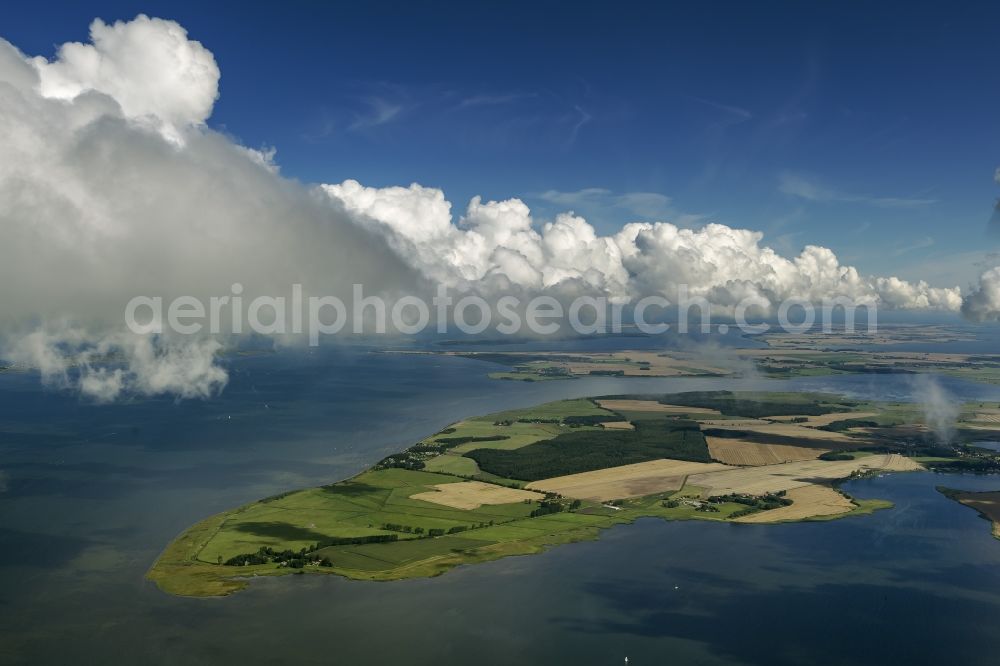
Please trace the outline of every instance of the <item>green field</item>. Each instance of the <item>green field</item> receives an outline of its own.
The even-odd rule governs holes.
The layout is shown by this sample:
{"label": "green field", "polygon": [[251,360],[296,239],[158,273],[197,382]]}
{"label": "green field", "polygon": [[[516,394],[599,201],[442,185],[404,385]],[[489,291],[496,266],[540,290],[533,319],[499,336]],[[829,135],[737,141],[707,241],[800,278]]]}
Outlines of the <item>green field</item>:
{"label": "green field", "polygon": [[[258,502],[233,512],[210,541],[202,548],[196,558],[203,562],[213,563],[268,546],[299,550],[333,537],[355,537],[396,533],[381,527],[386,524],[397,524],[426,530],[476,526],[482,523],[501,522],[527,516],[533,507],[521,503],[486,507],[470,511],[454,509],[438,504],[410,499],[412,495],[430,490],[433,485],[463,481],[454,476],[398,469],[365,472],[350,480],[333,485],[294,492],[273,500]],[[398,533],[400,540],[415,539],[414,534]]]}
{"label": "green field", "polygon": [[460,455],[444,454],[429,459],[425,463],[425,470],[431,472],[436,472],[465,477],[476,477],[481,471],[475,461],[471,458]]}
{"label": "green field", "polygon": [[645,421],[635,423],[635,430],[589,431],[566,432],[546,441],[541,441],[515,450],[475,449],[466,455],[476,460],[482,470],[502,477],[522,479],[531,481],[665,458],[706,462],[711,460],[706,443],[697,423],[689,420],[664,419],[655,422]]}
{"label": "green field", "polygon": [[440,445],[442,440],[470,437],[474,438],[502,436],[506,439],[487,442],[472,442],[455,445],[444,443],[450,453],[461,454],[480,448],[514,449],[557,436],[565,431],[565,426],[559,425],[563,418],[575,416],[612,415],[587,399],[551,402],[525,409],[495,413],[458,422],[443,431],[425,439],[419,444],[427,446]]}

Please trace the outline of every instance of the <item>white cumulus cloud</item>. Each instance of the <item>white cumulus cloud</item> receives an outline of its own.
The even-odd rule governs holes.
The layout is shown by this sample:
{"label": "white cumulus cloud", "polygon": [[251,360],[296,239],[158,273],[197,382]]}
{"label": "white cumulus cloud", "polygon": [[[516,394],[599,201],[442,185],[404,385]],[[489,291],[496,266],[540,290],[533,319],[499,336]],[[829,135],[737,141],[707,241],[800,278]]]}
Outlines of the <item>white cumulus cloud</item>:
{"label": "white cumulus cloud", "polygon": [[452,220],[451,205],[440,190],[423,186],[370,188],[351,180],[322,188],[359,218],[359,222],[382,232],[399,255],[431,280],[456,288],[491,293],[491,285],[513,286],[532,293],[572,283],[581,290],[624,302],[655,294],[674,300],[683,284],[691,296],[700,296],[725,309],[749,295],[770,303],[771,313],[782,300],[794,298],[819,303],[825,297],[844,297],[889,308],[958,310],[962,302],[959,288],[935,288],[922,281],[910,282],[893,277],[862,276],[855,268],[843,265],[830,249],[808,245],[800,255],[789,260],[763,244],[762,233],[713,223],[698,229],[686,229],[667,222],[628,224],[614,236],[599,236],[585,219],[567,212],[538,227],[526,205],[518,199],[484,202],[475,197],[457,223]]}
{"label": "white cumulus cloud", "polygon": [[188,39],[187,32],[175,22],[140,15],[133,20],[109,25],[96,18],[90,26],[91,44],[66,43],[59,48],[57,58],[51,62],[42,57],[31,58],[30,63],[38,73],[38,90],[44,98],[73,100],[90,90],[103,93],[116,100],[125,118],[150,123],[176,141],[186,126],[202,124],[210,115],[218,95],[219,69],[212,54],[198,42]]}

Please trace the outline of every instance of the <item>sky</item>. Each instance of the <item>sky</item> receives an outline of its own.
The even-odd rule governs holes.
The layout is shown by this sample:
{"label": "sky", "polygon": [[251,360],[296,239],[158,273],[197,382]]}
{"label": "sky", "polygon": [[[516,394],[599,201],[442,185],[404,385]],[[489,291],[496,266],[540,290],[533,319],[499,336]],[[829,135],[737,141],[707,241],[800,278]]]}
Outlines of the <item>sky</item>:
{"label": "sky", "polygon": [[[43,380],[106,401],[132,395],[212,396],[228,379],[215,354],[243,334],[240,299],[255,333],[292,346],[315,342],[273,303],[298,285],[309,303],[325,298],[358,304],[355,284],[395,305],[411,298],[426,304],[441,289],[482,300],[489,315],[514,297],[523,315],[538,296],[569,308],[590,298],[635,308],[653,298],[676,305],[693,295],[724,316],[777,316],[793,302],[821,305],[833,299],[926,316],[944,313],[989,325],[1000,320],[999,230],[1000,156],[992,9],[909,4],[905,13],[855,4],[699,3],[698,7],[570,3],[311,3],[202,5],[111,3],[12,5],[0,26],[0,359],[40,370]],[[162,327],[163,312],[151,314],[153,329],[126,325],[136,298],[202,306],[227,293],[234,298],[221,328]],[[350,313],[355,334],[372,335],[370,315]],[[260,323],[259,308],[272,308],[274,327]],[[410,327],[394,316],[392,335]]]}
{"label": "sky", "polygon": [[997,8],[986,3],[908,4],[906,9],[849,3],[552,3],[276,3],[91,2],[17,4],[4,7],[1,34],[25,53],[53,58],[58,43],[86,40],[91,19],[130,20],[140,12],[176,21],[213,53],[221,71],[220,97],[207,124],[250,147],[274,150],[283,175],[309,183],[337,183],[349,178],[370,186],[421,184],[442,189],[460,212],[471,197],[523,199],[539,220],[572,209],[608,235],[630,220],[666,220],[692,228],[710,221],[761,230],[769,246],[792,256],[810,242],[828,247],[861,271],[966,287],[989,265],[985,255],[1000,244],[985,233],[1000,187],[994,176],[1000,161]]}

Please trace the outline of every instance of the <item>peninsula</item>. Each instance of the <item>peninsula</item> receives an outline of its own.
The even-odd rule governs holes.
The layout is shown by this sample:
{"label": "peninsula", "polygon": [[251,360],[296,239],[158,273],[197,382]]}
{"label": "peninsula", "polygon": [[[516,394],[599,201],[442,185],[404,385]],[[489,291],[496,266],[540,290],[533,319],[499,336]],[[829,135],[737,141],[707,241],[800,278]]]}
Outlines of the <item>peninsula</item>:
{"label": "peninsula", "polygon": [[[936,445],[915,404],[861,402],[829,394],[793,393],[737,393],[719,391],[653,395],[622,395],[560,401],[462,420],[342,482],[280,494],[210,517],[189,528],[169,544],[146,575],[164,591],[185,596],[219,596],[243,589],[254,576],[329,573],[355,579],[388,580],[437,575],[459,565],[539,552],[554,545],[595,538],[602,529],[641,518],[762,523],[828,519],[868,513],[891,505],[881,500],[857,500],[838,490],[837,481],[891,472],[921,470],[926,465],[997,465],[996,456],[978,449],[974,455]],[[973,421],[959,436],[980,437],[996,409],[977,404],[964,409],[962,418]]]}

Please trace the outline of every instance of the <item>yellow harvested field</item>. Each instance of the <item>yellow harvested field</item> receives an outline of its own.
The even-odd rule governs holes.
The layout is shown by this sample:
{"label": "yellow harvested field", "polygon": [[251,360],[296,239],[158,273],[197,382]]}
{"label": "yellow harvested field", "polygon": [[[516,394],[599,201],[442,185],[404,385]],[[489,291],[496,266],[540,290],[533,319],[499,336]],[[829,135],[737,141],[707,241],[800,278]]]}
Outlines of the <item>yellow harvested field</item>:
{"label": "yellow harvested field", "polygon": [[674,414],[701,414],[717,416],[721,416],[720,412],[712,409],[663,404],[652,400],[615,400],[598,400],[599,405],[605,409],[618,412],[622,411],[663,413]]}
{"label": "yellow harvested field", "polygon": [[911,459],[895,454],[867,456],[853,460],[837,461],[809,460],[754,467],[727,468],[723,471],[712,471],[688,476],[688,483],[704,488],[703,496],[739,493],[758,495],[782,490],[786,491],[824,481],[847,478],[852,472],[861,470],[888,471],[912,471],[924,468]]}
{"label": "yellow harvested field", "polygon": [[600,424],[603,429],[608,430],[633,430],[635,429],[633,424],[627,421],[615,421],[613,422],[604,422]]}
{"label": "yellow harvested field", "polygon": [[999,429],[998,424],[985,422],[978,422],[974,423],[964,422],[960,425],[964,428],[989,432],[995,432]]}
{"label": "yellow harvested field", "polygon": [[714,421],[710,423],[702,422],[703,425],[709,425],[715,428],[731,430],[740,430],[754,433],[821,442],[850,443],[858,443],[858,440],[840,432],[831,432],[796,424],[741,421]]}
{"label": "yellow harvested field", "polygon": [[853,510],[854,506],[851,501],[835,490],[827,486],[821,485],[809,485],[801,487],[794,488],[787,491],[786,497],[792,501],[792,505],[756,513],[736,519],[733,522],[748,523],[770,523],[799,520],[819,516],[842,514]]}
{"label": "yellow harvested field", "polygon": [[539,500],[545,498],[542,494],[525,490],[520,490],[477,481],[460,482],[440,484],[433,486],[436,490],[414,494],[410,498],[434,503],[454,508],[466,510],[476,509],[483,505],[490,505],[514,503],[526,500]]}
{"label": "yellow harvested field", "polygon": [[828,449],[757,443],[744,440],[706,436],[706,441],[712,458],[728,465],[749,466],[771,465],[780,463],[815,459]]}
{"label": "yellow harvested field", "polygon": [[982,412],[975,414],[975,421],[985,423],[1000,424],[1000,414],[997,413]]}
{"label": "yellow harvested field", "polygon": [[722,464],[690,462],[663,459],[541,480],[532,482],[526,488],[558,493],[566,497],[599,501],[629,498],[682,489],[689,475],[731,469]]}

